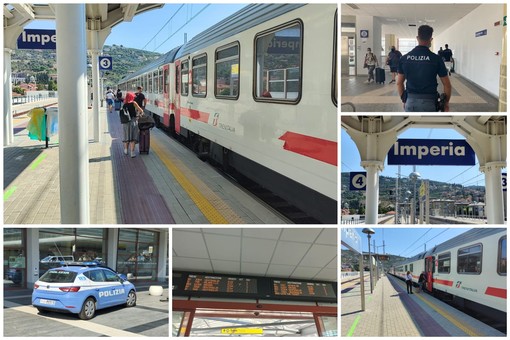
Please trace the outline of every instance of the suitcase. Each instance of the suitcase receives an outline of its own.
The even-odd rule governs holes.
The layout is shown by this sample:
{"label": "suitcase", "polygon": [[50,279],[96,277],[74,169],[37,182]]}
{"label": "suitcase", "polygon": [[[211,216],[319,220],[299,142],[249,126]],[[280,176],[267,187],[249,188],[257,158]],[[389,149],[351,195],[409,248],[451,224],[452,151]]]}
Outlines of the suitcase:
{"label": "suitcase", "polygon": [[380,84],[384,84],[385,82],[385,70],[382,68],[377,67],[375,70],[375,82]]}
{"label": "suitcase", "polygon": [[123,101],[115,100],[114,103],[114,108],[116,111],[120,111],[121,106],[122,102]]}
{"label": "suitcase", "polygon": [[139,139],[139,150],[140,154],[144,153],[149,154],[150,144],[150,130],[148,129],[142,129],[144,130],[140,130]]}

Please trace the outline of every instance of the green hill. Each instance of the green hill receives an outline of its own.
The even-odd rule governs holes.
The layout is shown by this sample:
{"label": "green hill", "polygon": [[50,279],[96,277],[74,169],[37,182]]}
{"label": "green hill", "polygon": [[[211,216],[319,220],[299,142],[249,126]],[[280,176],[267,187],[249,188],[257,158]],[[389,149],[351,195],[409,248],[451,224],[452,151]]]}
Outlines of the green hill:
{"label": "green hill", "polygon": [[[16,85],[21,82],[26,77],[34,76],[37,84],[47,85],[51,77],[57,74],[56,55],[56,50],[16,50],[12,57],[12,69],[13,79]],[[111,46],[105,45],[103,48],[103,55],[112,57],[113,70],[105,72],[104,77],[104,85],[115,87],[119,80],[128,74],[133,72],[160,57],[160,53],[151,52],[115,45]],[[86,63],[91,64],[90,58],[88,55]]]}
{"label": "green hill", "polygon": [[[429,184],[430,199],[449,199],[458,201],[485,202],[485,187],[479,186],[473,186],[465,187],[459,184],[452,184],[436,181],[430,181]],[[349,191],[349,184],[350,172],[343,172],[341,175],[341,205],[342,209],[349,209],[352,214],[358,213],[364,215],[365,195],[365,191]],[[385,213],[388,211],[394,210],[396,198],[396,178],[393,177],[379,176],[379,213]],[[414,190],[413,182],[407,177],[401,177],[399,183],[400,203],[406,198],[410,199]],[[421,181],[417,181],[417,190],[418,192]]]}

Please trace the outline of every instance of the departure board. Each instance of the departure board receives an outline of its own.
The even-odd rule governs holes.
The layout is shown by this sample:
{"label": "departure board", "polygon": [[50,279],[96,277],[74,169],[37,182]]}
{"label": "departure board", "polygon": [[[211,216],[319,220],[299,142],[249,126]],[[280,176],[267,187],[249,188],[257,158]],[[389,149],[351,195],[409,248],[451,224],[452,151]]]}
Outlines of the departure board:
{"label": "departure board", "polygon": [[332,284],[328,283],[306,282],[297,281],[293,281],[273,280],[273,291],[276,296],[286,296],[305,297],[330,298],[336,298],[336,294]]}
{"label": "departure board", "polygon": [[237,277],[219,276],[198,275],[190,274],[186,280],[185,291],[218,293],[230,293],[237,294],[235,293],[248,294],[257,294],[257,279]]}

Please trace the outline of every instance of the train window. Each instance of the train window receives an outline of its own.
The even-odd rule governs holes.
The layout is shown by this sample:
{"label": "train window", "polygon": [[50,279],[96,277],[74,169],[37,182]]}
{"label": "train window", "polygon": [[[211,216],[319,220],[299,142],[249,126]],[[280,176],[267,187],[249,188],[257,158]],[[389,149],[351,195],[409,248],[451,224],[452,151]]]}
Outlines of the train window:
{"label": "train window", "polygon": [[147,92],[151,93],[153,92],[152,81],[152,77],[153,77],[152,73],[148,73],[147,76],[147,80],[148,84],[147,88]]}
{"label": "train window", "polygon": [[192,95],[199,97],[205,97],[207,93],[207,55],[202,55],[192,59]]}
{"label": "train window", "polygon": [[158,85],[158,93],[163,93],[163,70],[161,66],[159,70]]}
{"label": "train window", "polygon": [[164,93],[166,94],[170,91],[168,91],[169,82],[168,84],[169,74],[169,68],[165,68],[167,69],[164,69],[163,82],[164,89]]}
{"label": "train window", "polygon": [[217,50],[215,54],[216,58],[215,71],[215,96],[220,98],[231,99],[237,99],[239,95],[239,43],[237,42],[232,46],[222,47]]}
{"label": "train window", "polygon": [[189,75],[189,62],[186,60],[181,63],[181,95],[186,96],[188,95]]}
{"label": "train window", "polygon": [[175,90],[177,95],[179,92],[180,86],[179,81],[180,83],[180,78],[179,67],[177,64],[175,67]]}
{"label": "train window", "polygon": [[505,236],[499,240],[498,249],[498,261],[497,270],[498,274],[502,275],[506,275],[507,271],[506,266],[507,256],[506,249],[507,237]]}
{"label": "train window", "polygon": [[450,273],[451,261],[451,253],[449,252],[447,253],[438,255],[438,273]]}
{"label": "train window", "polygon": [[410,272],[413,272],[413,264],[410,264]]}
{"label": "train window", "polygon": [[480,274],[482,270],[482,244],[478,244],[463,248],[458,249],[457,272],[460,274]]}
{"label": "train window", "polygon": [[302,63],[302,25],[301,21],[296,21],[264,32],[257,35],[255,39],[255,54],[256,58],[254,72],[254,94],[255,100],[298,103],[300,99],[301,95]]}
{"label": "train window", "polygon": [[407,273],[408,268],[407,264],[406,266],[405,264],[405,270]]}
{"label": "train window", "polygon": [[153,93],[157,93],[159,92],[158,83],[159,76],[158,75],[158,70],[157,70],[153,72],[153,76],[152,80],[153,84]]}

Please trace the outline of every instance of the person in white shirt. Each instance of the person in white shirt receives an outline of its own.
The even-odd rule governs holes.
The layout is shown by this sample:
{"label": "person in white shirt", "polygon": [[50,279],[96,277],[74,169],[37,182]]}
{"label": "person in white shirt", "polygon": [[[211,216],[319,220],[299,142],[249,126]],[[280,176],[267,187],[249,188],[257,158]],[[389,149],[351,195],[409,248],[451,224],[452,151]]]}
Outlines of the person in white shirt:
{"label": "person in white shirt", "polygon": [[408,294],[413,294],[412,287],[412,276],[410,271],[407,271],[406,279],[407,291]]}

